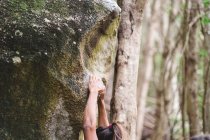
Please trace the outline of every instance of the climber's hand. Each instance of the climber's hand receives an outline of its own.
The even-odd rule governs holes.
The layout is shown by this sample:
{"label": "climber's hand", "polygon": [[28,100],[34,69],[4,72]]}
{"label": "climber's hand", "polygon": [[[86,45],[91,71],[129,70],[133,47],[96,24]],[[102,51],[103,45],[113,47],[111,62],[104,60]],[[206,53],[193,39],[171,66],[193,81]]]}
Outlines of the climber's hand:
{"label": "climber's hand", "polygon": [[101,91],[105,90],[105,87],[102,81],[99,77],[95,76],[90,76],[89,83],[89,89],[90,93],[99,93],[99,91]]}
{"label": "climber's hand", "polygon": [[104,100],[104,96],[106,93],[106,88],[104,88],[104,89],[99,91],[99,99]]}

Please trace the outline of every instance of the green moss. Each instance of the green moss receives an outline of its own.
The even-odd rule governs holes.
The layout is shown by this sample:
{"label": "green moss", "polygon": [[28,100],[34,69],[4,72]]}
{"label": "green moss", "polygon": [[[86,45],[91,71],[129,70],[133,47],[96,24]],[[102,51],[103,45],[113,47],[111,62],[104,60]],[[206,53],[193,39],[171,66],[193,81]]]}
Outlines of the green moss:
{"label": "green moss", "polygon": [[[103,46],[104,44],[116,35],[116,29],[118,28],[119,22],[119,18],[115,18],[117,19],[114,19],[111,23],[106,29],[104,32],[104,34],[101,34],[101,35],[98,39],[96,44],[95,45],[91,55],[90,59],[88,59],[87,66],[87,68],[91,70],[94,62],[96,61],[98,53],[99,55],[103,48]],[[115,51],[113,50],[111,51],[113,54],[112,53],[109,59],[111,59],[111,56],[112,58],[114,54],[115,56]],[[115,46],[109,46],[110,49],[115,49]],[[94,38],[91,36],[89,36],[89,38]],[[110,60],[109,60],[110,62],[112,61]],[[93,32],[92,34],[94,34]]]}
{"label": "green moss", "polygon": [[[0,105],[3,106],[2,110],[2,114],[3,114],[0,118],[0,122],[5,122],[0,129],[5,128],[7,133],[13,136],[17,139],[33,139],[37,137],[45,138],[47,133],[44,133],[46,128],[46,122],[49,116],[48,111],[54,108],[57,102],[58,96],[62,91],[60,89],[60,82],[56,81],[50,74],[48,74],[46,69],[43,64],[34,61],[34,62],[27,63],[18,65],[17,66],[7,65],[3,68],[1,66],[0,80],[4,81],[2,86],[0,83],[0,87],[6,87],[2,90],[5,100],[0,102]],[[2,76],[6,73],[8,72],[7,76]],[[9,127],[12,126],[13,128]]]}
{"label": "green moss", "polygon": [[106,9],[101,5],[98,5],[98,4],[94,6],[95,11],[98,12],[104,11],[105,12],[104,10]]}
{"label": "green moss", "polygon": [[45,4],[45,0],[29,0],[31,1],[25,0],[10,0],[9,3],[9,4],[13,9],[11,10],[16,11],[24,12],[30,10],[40,10],[44,8]]}
{"label": "green moss", "polygon": [[67,16],[68,14],[68,10],[69,12],[67,5],[68,5],[65,1],[61,0],[54,0],[53,2],[49,3],[47,3],[46,8],[48,10],[53,13],[58,13],[63,16]]}
{"label": "green moss", "polygon": [[51,13],[56,13],[62,16],[67,16],[68,14],[68,10],[67,3],[65,1],[61,0],[55,0],[51,2],[47,2],[46,0],[29,0],[31,1],[25,0],[9,0],[7,4],[8,9],[10,9],[10,13],[9,14],[13,17],[17,17],[15,18],[20,19],[23,13],[24,14],[30,14],[28,13],[32,12],[36,14],[39,14],[43,12],[43,10],[47,10]]}

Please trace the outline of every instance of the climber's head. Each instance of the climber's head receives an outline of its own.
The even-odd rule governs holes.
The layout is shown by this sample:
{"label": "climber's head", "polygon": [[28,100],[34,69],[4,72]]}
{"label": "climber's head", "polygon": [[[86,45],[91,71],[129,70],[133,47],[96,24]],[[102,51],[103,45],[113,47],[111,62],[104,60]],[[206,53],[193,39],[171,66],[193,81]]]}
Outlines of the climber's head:
{"label": "climber's head", "polygon": [[125,134],[123,129],[121,125],[117,123],[113,123],[113,124],[106,128],[99,127],[96,131],[98,139],[99,140],[126,140],[125,138]]}

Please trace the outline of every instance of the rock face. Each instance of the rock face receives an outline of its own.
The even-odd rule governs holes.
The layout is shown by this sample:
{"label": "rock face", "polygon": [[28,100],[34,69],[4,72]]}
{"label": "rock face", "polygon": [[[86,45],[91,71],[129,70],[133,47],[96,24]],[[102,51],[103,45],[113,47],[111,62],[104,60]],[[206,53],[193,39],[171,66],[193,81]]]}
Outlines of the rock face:
{"label": "rock face", "polygon": [[31,1],[21,0],[1,0],[0,3],[0,139],[4,140],[8,140],[12,139],[17,140],[78,140],[79,134],[82,124],[83,112],[87,97],[87,85],[89,74],[98,74],[110,83],[108,79],[113,72],[113,67],[115,60],[117,41],[116,37],[119,18],[120,8],[111,0],[35,0]]}

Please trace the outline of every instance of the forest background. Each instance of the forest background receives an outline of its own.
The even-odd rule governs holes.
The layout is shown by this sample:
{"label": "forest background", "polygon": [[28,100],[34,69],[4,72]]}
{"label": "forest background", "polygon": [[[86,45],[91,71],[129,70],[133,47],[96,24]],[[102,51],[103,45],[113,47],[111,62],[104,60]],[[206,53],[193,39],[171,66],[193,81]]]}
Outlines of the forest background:
{"label": "forest background", "polygon": [[210,0],[204,0],[201,1],[197,0],[179,0],[181,1],[171,0],[166,1],[162,0],[148,0],[145,7],[142,28],[142,42],[141,47],[139,73],[137,95],[138,113],[137,140],[142,135],[144,139],[160,140],[163,139],[188,139],[191,137],[210,133]]}

